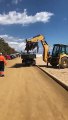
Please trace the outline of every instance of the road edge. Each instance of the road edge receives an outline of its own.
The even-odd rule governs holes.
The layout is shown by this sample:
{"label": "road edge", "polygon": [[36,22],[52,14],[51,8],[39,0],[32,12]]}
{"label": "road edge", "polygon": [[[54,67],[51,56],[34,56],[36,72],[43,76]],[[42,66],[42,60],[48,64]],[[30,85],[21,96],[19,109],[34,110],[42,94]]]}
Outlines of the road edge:
{"label": "road edge", "polygon": [[54,80],[65,89],[68,91],[68,86],[62,82],[55,76],[51,74],[45,70],[44,70],[40,67],[37,65],[36,66],[40,69],[50,77]]}

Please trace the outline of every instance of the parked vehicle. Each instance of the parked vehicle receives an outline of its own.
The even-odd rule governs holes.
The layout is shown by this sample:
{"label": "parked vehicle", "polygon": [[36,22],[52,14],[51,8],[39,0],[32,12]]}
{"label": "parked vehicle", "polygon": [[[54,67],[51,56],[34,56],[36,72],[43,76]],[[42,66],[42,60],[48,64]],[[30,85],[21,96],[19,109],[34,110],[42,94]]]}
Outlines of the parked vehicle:
{"label": "parked vehicle", "polygon": [[6,60],[11,60],[11,56],[9,55],[5,55]]}

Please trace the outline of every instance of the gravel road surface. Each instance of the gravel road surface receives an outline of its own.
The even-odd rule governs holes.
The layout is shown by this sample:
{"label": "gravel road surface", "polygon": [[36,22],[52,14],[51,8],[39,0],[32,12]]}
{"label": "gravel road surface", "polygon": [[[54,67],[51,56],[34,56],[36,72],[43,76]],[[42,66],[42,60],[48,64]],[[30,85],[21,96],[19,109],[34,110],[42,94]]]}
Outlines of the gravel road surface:
{"label": "gravel road surface", "polygon": [[21,63],[21,59],[20,58],[16,58],[16,59],[8,61],[8,63],[5,69],[5,77],[0,78],[0,120],[68,120],[68,92],[63,88],[59,85],[53,80],[50,78],[44,73],[36,67],[23,67]]}

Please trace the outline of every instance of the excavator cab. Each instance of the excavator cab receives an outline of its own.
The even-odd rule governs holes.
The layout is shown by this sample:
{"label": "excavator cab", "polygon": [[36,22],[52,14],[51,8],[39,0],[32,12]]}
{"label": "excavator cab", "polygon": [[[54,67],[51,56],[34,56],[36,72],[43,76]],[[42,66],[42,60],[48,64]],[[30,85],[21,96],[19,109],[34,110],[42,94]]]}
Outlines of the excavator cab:
{"label": "excavator cab", "polygon": [[[64,68],[64,67],[68,67],[68,45],[60,44],[54,44],[51,58],[50,64],[53,66],[58,66],[56,65],[60,64],[60,66]],[[60,63],[59,64],[59,62],[60,62]]]}
{"label": "excavator cab", "polygon": [[58,44],[54,44],[53,51],[52,50],[52,55],[53,57],[57,57],[61,54],[68,54],[68,45]]}

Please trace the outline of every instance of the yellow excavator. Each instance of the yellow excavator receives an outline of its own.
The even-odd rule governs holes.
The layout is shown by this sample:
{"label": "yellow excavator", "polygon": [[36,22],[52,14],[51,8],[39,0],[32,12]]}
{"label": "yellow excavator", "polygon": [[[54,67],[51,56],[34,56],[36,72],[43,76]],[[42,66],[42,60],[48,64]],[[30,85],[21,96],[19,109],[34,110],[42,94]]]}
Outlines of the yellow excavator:
{"label": "yellow excavator", "polygon": [[[54,44],[53,46],[52,55],[49,54],[49,46],[45,40],[45,37],[42,35],[38,35],[30,39],[26,40],[26,46],[25,50],[27,51],[27,54],[24,61],[26,61],[26,58],[27,60],[30,54],[31,56],[29,59],[30,62],[31,60],[33,64],[34,63],[35,66],[35,62],[36,63],[34,59],[35,55],[34,53],[34,55],[29,53],[29,51],[33,50],[35,47],[38,47],[38,42],[40,41],[43,47],[43,62],[44,60],[47,64],[47,67],[49,62],[53,67],[57,67],[55,66],[59,65],[59,67],[64,68],[68,67],[68,45],[60,44]],[[23,59],[23,56],[22,57]]]}

